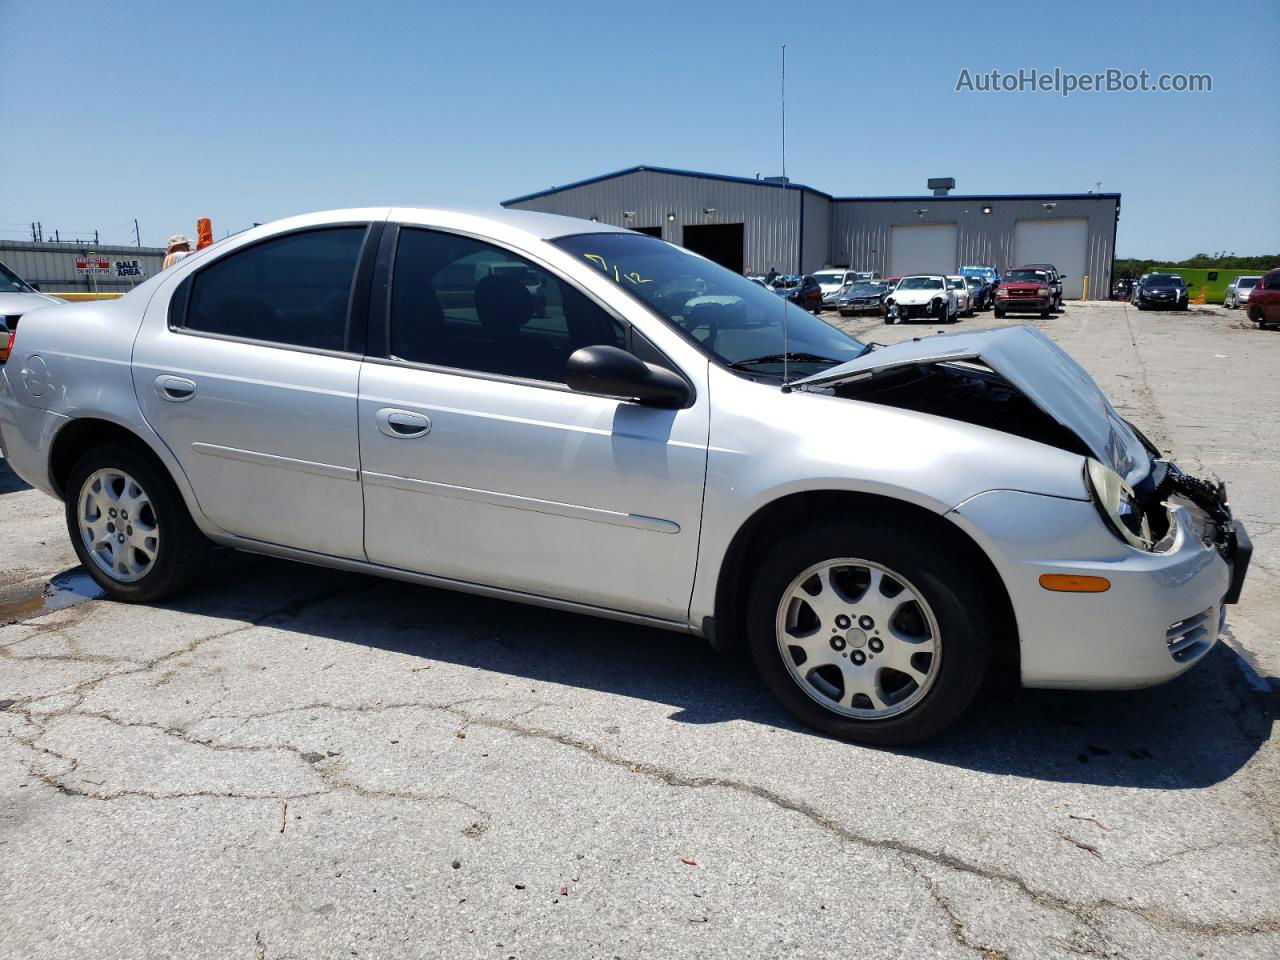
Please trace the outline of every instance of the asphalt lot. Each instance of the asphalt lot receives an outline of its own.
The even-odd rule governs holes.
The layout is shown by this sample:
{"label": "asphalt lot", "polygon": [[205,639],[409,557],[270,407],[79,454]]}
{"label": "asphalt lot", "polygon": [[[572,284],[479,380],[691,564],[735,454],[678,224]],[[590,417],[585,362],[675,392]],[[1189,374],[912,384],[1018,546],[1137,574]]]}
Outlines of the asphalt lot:
{"label": "asphalt lot", "polygon": [[[760,688],[744,661],[714,655],[687,637],[235,554],[222,555],[203,589],[156,608],[97,601],[75,573],[59,505],[0,468],[0,956],[7,957],[608,957],[1275,957],[1280,954],[1280,755],[1273,729],[1280,706],[1280,530],[1280,337],[1216,306],[1158,315],[1117,304],[1071,304],[1043,326],[1094,374],[1124,412],[1189,469],[1220,474],[1255,539],[1255,562],[1226,639],[1192,672],[1161,688],[1123,695],[993,691],[947,736],[917,749],[881,752],[831,741],[796,726]],[[935,327],[845,321],[858,336],[889,343]],[[952,329],[996,325],[989,311]]]}

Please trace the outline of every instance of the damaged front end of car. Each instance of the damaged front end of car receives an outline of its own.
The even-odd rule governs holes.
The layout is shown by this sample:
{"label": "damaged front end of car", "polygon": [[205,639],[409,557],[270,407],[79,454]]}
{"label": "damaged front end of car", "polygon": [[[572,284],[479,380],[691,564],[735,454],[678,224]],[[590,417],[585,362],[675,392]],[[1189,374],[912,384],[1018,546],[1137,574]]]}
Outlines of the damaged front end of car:
{"label": "damaged front end of car", "polygon": [[990,331],[936,335],[869,351],[857,359],[788,385],[786,389],[823,390],[839,397],[947,418],[1021,437],[1079,455],[1085,459],[1085,486],[1103,521],[1117,537],[1136,549],[1159,554],[1172,548],[1177,531],[1172,512],[1181,508],[1196,518],[1202,542],[1217,549],[1232,568],[1232,582],[1224,602],[1236,603],[1253,548],[1242,525],[1233,518],[1223,483],[1189,476],[1118,413],[1088,373],[1039,330],[1022,325]]}

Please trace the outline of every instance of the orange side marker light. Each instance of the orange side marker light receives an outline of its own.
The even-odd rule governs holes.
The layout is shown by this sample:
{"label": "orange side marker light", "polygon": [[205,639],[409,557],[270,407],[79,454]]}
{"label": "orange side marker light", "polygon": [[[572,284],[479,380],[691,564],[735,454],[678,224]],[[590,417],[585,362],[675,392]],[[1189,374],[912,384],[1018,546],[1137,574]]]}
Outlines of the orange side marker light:
{"label": "orange side marker light", "polygon": [[1044,574],[1039,577],[1039,583],[1044,589],[1056,592],[1099,593],[1108,591],[1111,585],[1109,580],[1103,577],[1079,575],[1055,574]]}

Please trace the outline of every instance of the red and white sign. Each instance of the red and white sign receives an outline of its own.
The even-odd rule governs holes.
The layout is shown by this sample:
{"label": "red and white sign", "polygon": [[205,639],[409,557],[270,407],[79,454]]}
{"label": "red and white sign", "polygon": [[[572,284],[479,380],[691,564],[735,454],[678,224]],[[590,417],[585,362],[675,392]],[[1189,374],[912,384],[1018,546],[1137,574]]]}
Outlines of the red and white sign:
{"label": "red and white sign", "polygon": [[76,272],[86,275],[109,275],[112,271],[112,263],[107,257],[93,256],[77,256],[75,260]]}

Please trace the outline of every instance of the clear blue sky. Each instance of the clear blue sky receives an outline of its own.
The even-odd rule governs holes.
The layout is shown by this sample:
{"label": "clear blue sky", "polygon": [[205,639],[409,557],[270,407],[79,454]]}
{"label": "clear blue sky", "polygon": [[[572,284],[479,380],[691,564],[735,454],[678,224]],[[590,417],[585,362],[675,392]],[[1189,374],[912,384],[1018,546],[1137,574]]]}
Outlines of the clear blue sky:
{"label": "clear blue sky", "polygon": [[[1124,195],[1118,254],[1170,258],[1220,250],[1254,254],[1280,252],[1280,5],[1271,0],[1217,6],[1182,1],[1037,4],[697,2],[589,3],[423,2],[87,2],[0,0],[0,81],[7,119],[0,158],[0,237],[22,238],[31,219],[66,234],[99,229],[104,242],[128,240],[137,216],[144,243],[155,244],[211,215],[217,233],[301,211],[362,204],[491,205],[511,196],[640,163],[753,176],[779,173],[778,44],[787,42],[788,175],[838,195],[922,194],[927,176],[955,176],[959,193],[1084,192],[1097,182]],[[1210,94],[956,93],[959,70],[1015,72],[1019,68],[1211,73]]]}

